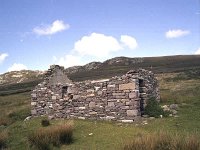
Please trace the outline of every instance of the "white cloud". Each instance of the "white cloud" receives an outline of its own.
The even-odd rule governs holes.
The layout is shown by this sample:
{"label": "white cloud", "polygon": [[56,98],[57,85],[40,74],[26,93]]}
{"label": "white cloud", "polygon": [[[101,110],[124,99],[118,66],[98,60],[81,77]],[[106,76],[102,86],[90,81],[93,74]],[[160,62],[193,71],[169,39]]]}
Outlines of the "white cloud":
{"label": "white cloud", "polygon": [[54,34],[58,32],[60,32],[64,30],[69,29],[70,25],[68,24],[63,24],[65,23],[61,20],[57,20],[55,21],[50,25],[48,25],[40,27],[35,27],[33,30],[33,32],[37,34],[38,35],[50,35]]}
{"label": "white cloud", "polygon": [[126,46],[130,49],[134,49],[138,46],[137,43],[136,39],[130,36],[126,35],[121,35],[121,37],[120,41]]}
{"label": "white cloud", "polygon": [[166,38],[176,38],[188,35],[189,33],[190,35],[190,31],[186,30],[176,29],[178,30],[170,30],[165,33]]}
{"label": "white cloud", "polygon": [[88,55],[98,57],[103,57],[109,55],[109,53],[118,51],[122,49],[122,48],[118,40],[111,36],[107,36],[103,34],[97,33],[93,33],[88,36],[83,36],[79,41],[75,42],[74,47],[74,51],[77,52],[82,55]]}
{"label": "white cloud", "polygon": [[200,55],[200,48],[198,48],[198,49],[195,53],[196,55]]}
{"label": "white cloud", "polygon": [[70,54],[65,55],[64,57],[58,58],[55,56],[52,57],[53,62],[56,64],[61,65],[65,67],[69,67],[79,65],[83,65],[92,61],[103,61],[111,57],[116,56],[115,53],[121,50],[126,50],[125,47],[128,47],[128,49],[134,49],[137,47],[137,43],[135,39],[135,38],[132,37],[127,35],[122,35],[120,40],[117,39],[112,36],[105,35],[100,33],[91,33],[90,35],[84,36],[79,40],[74,43],[74,47],[71,51]]}
{"label": "white cloud", "polygon": [[0,54],[0,64],[4,62],[3,61],[7,58],[5,57],[8,57],[8,54],[7,53],[4,53]]}
{"label": "white cloud", "polygon": [[8,69],[9,73],[10,71],[14,71],[27,70],[27,66],[24,65],[19,63],[15,63],[10,67]]}
{"label": "white cloud", "polygon": [[73,55],[65,55],[65,56],[58,59],[54,56],[53,57],[55,63],[59,65],[63,66],[67,68],[68,67],[80,65],[84,65],[81,63],[81,57]]}

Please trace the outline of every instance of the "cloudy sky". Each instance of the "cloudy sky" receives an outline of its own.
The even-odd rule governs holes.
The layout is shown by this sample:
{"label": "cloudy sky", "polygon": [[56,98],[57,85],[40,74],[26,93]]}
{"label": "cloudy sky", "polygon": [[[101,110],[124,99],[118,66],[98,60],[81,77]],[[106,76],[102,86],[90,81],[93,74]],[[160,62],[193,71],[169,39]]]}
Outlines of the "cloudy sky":
{"label": "cloudy sky", "polygon": [[38,70],[46,70],[52,64],[58,64],[67,67],[77,65],[83,65],[92,61],[103,61],[110,58],[118,56],[139,57],[174,55],[200,54],[200,0],[0,0],[0,74],[9,71],[25,69]]}

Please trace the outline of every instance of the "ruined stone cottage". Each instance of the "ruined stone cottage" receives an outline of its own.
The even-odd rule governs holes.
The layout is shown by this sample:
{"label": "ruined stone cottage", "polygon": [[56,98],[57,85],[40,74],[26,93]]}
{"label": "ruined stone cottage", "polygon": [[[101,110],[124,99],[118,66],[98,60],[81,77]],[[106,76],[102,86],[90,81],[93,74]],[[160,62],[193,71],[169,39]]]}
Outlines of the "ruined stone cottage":
{"label": "ruined stone cottage", "polygon": [[158,84],[156,79],[151,71],[143,70],[145,69],[132,70],[121,76],[117,76],[107,79],[92,81],[76,82],[72,82],[67,76],[63,67],[56,65],[52,65],[46,74],[44,81],[36,86],[31,95],[32,96],[31,103],[31,114],[34,116],[47,116],[53,118],[74,118],[85,119],[108,120],[112,120],[126,122],[133,122],[136,118],[141,117],[145,107],[146,103],[150,97],[154,97],[159,101],[159,93]]}

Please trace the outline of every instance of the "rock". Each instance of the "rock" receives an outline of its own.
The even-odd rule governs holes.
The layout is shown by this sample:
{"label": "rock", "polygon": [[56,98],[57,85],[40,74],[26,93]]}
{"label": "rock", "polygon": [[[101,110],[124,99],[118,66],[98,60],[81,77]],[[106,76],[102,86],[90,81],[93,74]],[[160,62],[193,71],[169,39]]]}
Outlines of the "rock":
{"label": "rock", "polygon": [[144,120],[142,123],[142,125],[147,125],[148,124],[147,120]]}
{"label": "rock", "polygon": [[102,95],[103,92],[102,91],[98,91],[97,94],[98,95]]}
{"label": "rock", "polygon": [[178,109],[178,105],[176,104],[172,104],[168,107],[171,109],[176,110]]}
{"label": "rock", "polygon": [[38,114],[37,113],[37,111],[35,110],[31,110],[31,114],[34,115]]}
{"label": "rock", "polygon": [[136,93],[135,92],[131,92],[130,94],[129,92],[129,98],[137,98],[136,95]]}
{"label": "rock", "polygon": [[162,107],[164,111],[170,111],[170,109],[168,105],[163,105]]}
{"label": "rock", "polygon": [[78,119],[85,120],[85,117],[78,117]]}
{"label": "rock", "polygon": [[138,110],[127,110],[127,116],[137,116],[138,114]]}
{"label": "rock", "polygon": [[53,115],[49,115],[48,118],[49,120],[53,120],[54,118],[54,116]]}
{"label": "rock", "polygon": [[177,111],[175,110],[171,110],[172,114],[175,115],[177,114]]}
{"label": "rock", "polygon": [[121,106],[122,111],[123,110],[126,110],[130,108],[129,106]]}
{"label": "rock", "polygon": [[119,90],[134,90],[135,88],[135,83],[128,83],[126,84],[120,84],[119,86]]}
{"label": "rock", "polygon": [[94,108],[96,106],[95,102],[90,102],[89,105],[90,108]]}
{"label": "rock", "polygon": [[97,112],[96,112],[92,111],[94,112],[89,112],[89,115],[97,115]]}
{"label": "rock", "polygon": [[134,121],[132,120],[121,120],[121,122],[126,123],[132,123]]}
{"label": "rock", "polygon": [[52,96],[52,100],[56,100],[57,97],[56,96]]}
{"label": "rock", "polygon": [[25,118],[24,121],[26,121],[30,120],[32,116],[29,116]]}
{"label": "rock", "polygon": [[31,102],[31,106],[34,106],[38,103],[35,102]]}
{"label": "rock", "polygon": [[110,107],[114,107],[115,106],[114,102],[108,102],[108,106]]}
{"label": "rock", "polygon": [[80,97],[80,95],[73,95],[73,99],[79,99]]}
{"label": "rock", "polygon": [[33,97],[31,98],[36,98],[38,96],[34,93],[30,95]]}
{"label": "rock", "polygon": [[79,110],[85,110],[87,108],[85,107],[79,107]]}
{"label": "rock", "polygon": [[85,96],[87,97],[94,97],[96,95],[92,93],[93,94],[89,94]]}
{"label": "rock", "polygon": [[89,136],[92,136],[93,134],[94,133],[89,133]]}
{"label": "rock", "polygon": [[106,115],[105,120],[112,120],[116,118],[112,116],[111,116],[107,116]]}
{"label": "rock", "polygon": [[115,88],[115,84],[111,84],[113,85],[107,85],[108,88]]}

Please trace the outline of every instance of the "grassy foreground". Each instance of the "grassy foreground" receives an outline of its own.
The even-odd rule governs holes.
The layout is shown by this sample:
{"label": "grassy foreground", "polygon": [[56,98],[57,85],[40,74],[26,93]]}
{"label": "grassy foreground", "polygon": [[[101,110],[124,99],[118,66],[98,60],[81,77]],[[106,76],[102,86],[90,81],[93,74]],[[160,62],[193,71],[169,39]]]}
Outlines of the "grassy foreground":
{"label": "grassy foreground", "polygon": [[[160,83],[161,95],[162,100],[161,103],[162,105],[172,103],[179,103],[178,117],[173,117],[154,119],[149,119],[142,121],[139,123],[127,124],[123,124],[116,122],[95,121],[83,120],[73,120],[74,127],[73,138],[74,138],[73,143],[67,145],[63,145],[59,147],[52,147],[52,149],[83,150],[90,150],[96,149],[101,150],[107,149],[111,150],[120,149],[124,149],[124,145],[131,143],[134,139],[148,135],[153,135],[157,133],[166,133],[171,136],[176,135],[182,137],[187,137],[191,135],[195,137],[200,137],[200,80],[198,79],[193,80],[189,79],[177,79],[177,74],[167,74],[163,75],[158,75]],[[41,120],[44,118],[36,118],[29,121],[24,122],[23,120],[30,114],[30,92],[21,93],[10,95],[0,96],[0,133],[4,132],[5,135],[7,135],[6,144],[8,149],[19,150],[25,150],[30,149],[28,141],[28,136],[34,131],[40,128],[47,128],[41,126]],[[50,127],[59,125],[67,122],[70,120],[64,120],[60,119],[51,121]],[[176,80],[172,79],[176,78]]]}

